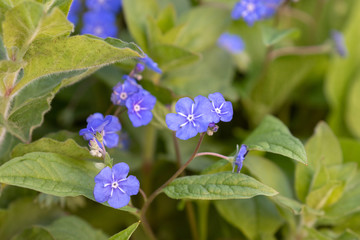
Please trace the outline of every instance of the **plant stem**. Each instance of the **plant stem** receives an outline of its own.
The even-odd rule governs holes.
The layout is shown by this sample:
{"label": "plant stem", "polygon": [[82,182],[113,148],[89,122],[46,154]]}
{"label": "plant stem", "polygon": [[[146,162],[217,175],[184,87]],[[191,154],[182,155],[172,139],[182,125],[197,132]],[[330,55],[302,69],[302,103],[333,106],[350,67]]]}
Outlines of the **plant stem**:
{"label": "plant stem", "polygon": [[188,218],[191,232],[192,236],[192,239],[197,240],[199,240],[199,235],[197,229],[197,224],[194,212],[194,208],[191,201],[186,201],[185,205]]}
{"label": "plant stem", "polygon": [[[202,142],[205,135],[205,133],[201,133],[198,143],[193,153],[186,163],[182,166],[175,172],[173,176],[172,176],[162,185],[151,194],[148,199],[145,203],[141,211],[141,219],[145,219],[146,221],[145,215],[149,207],[152,202],[162,191],[165,187],[169,184],[182,173],[195,157],[200,147]],[[153,237],[154,235],[151,230],[151,235],[149,232],[149,237]],[[144,226],[145,228],[147,227],[145,226]],[[150,230],[152,229],[150,228],[149,228]]]}
{"label": "plant stem", "polygon": [[195,158],[201,156],[213,156],[221,158],[227,160],[230,158],[228,157],[217,153],[209,152],[200,152],[202,153],[197,153],[195,156]]}
{"label": "plant stem", "polygon": [[293,55],[311,55],[327,53],[331,49],[329,45],[328,44],[324,44],[322,45],[313,46],[293,47],[287,47],[276,49],[270,52],[269,55],[270,60],[273,60],[277,58],[282,56]]}

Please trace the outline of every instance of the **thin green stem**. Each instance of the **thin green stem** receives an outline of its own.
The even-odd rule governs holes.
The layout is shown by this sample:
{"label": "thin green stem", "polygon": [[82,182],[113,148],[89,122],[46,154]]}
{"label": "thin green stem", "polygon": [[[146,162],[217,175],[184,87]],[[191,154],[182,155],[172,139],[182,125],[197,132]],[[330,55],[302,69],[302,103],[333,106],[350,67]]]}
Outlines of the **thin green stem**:
{"label": "thin green stem", "polygon": [[325,44],[321,45],[313,46],[293,47],[286,47],[273,50],[269,53],[269,59],[272,60],[282,56],[293,55],[310,55],[323,54],[329,52],[331,49],[329,45],[328,44]]}
{"label": "thin green stem", "polygon": [[199,236],[198,232],[197,228],[198,230],[196,219],[194,211],[194,208],[192,202],[188,201],[186,201],[185,206],[188,218],[189,223],[192,236],[193,239],[195,240],[199,240]]}
{"label": "thin green stem", "polygon": [[201,133],[198,143],[193,153],[186,163],[175,172],[173,176],[172,176],[162,185],[151,194],[148,199],[145,203],[141,211],[141,219],[146,219],[145,216],[146,213],[150,205],[155,198],[161,193],[163,189],[181,174],[191,162],[195,157],[200,147],[202,142],[205,135],[205,133]]}

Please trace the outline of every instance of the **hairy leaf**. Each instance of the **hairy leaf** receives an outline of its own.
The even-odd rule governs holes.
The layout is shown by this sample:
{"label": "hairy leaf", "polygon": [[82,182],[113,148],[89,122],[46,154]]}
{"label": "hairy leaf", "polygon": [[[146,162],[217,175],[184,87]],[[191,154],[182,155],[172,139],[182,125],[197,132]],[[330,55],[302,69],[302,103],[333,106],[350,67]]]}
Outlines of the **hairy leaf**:
{"label": "hairy leaf", "polygon": [[124,230],[116,234],[109,238],[109,240],[126,240],[130,239],[131,236],[137,228],[139,226],[140,222],[138,222],[133,224]]}
{"label": "hairy leaf", "polygon": [[177,199],[204,199],[208,200],[223,199],[244,199],[253,197],[259,195],[273,196],[278,193],[273,189],[244,174],[239,174],[228,172],[219,173],[206,175],[183,177],[176,179],[165,188],[164,191],[167,196]]}
{"label": "hairy leaf", "polygon": [[264,151],[270,152],[288,157],[305,164],[307,163],[307,158],[305,150],[303,145],[300,140],[294,137],[290,132],[286,126],[279,120],[272,116],[267,116],[261,123],[243,143],[248,146],[249,150],[253,150]]}

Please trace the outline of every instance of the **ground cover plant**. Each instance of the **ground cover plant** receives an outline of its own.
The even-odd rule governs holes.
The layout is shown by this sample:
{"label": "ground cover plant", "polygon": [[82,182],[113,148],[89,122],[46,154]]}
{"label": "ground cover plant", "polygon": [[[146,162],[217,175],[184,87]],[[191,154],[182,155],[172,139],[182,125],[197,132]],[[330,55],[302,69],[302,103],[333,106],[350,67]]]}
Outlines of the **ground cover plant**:
{"label": "ground cover plant", "polygon": [[355,0],[181,0],[1,0],[0,8],[0,239],[72,239],[76,240],[127,239],[295,239],[360,239],[360,174],[358,168],[360,160],[360,47],[359,43],[360,2]]}

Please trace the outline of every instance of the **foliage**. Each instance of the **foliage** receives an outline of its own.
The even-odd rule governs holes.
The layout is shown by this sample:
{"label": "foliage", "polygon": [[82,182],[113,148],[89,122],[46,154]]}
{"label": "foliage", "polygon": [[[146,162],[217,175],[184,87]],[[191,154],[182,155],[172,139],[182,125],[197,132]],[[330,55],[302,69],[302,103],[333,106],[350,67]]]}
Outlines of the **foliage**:
{"label": "foliage", "polygon": [[[360,160],[360,98],[360,72],[359,21],[360,2],[353,0],[306,1],[190,0],[125,0],[121,1],[63,0],[2,0],[0,7],[0,239],[97,239],[201,239],[360,239],[360,174],[358,167]],[[77,19],[76,26],[67,19]],[[330,38],[335,29],[338,36]],[[68,10],[77,3],[78,9]]]}

